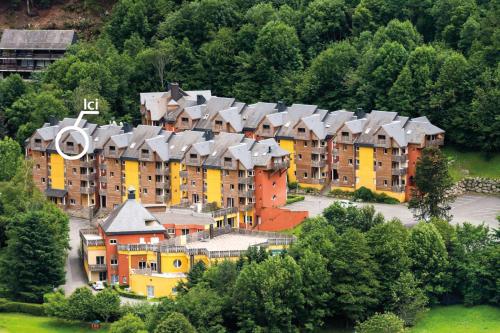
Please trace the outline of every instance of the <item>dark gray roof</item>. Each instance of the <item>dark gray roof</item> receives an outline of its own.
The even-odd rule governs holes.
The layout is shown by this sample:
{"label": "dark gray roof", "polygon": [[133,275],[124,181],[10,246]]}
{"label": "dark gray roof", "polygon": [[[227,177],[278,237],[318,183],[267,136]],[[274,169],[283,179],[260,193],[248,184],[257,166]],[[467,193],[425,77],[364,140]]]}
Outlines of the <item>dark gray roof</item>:
{"label": "dark gray roof", "polygon": [[46,196],[49,197],[55,197],[60,198],[64,197],[67,193],[67,190],[56,189],[48,188],[45,191]]}
{"label": "dark gray roof", "polygon": [[295,104],[287,108],[286,112],[282,113],[284,118],[283,123],[281,127],[278,131],[276,135],[278,137],[294,137],[293,129],[294,127],[300,119],[309,116],[313,114],[317,111],[317,106],[313,105]]}
{"label": "dark gray roof", "polygon": [[243,127],[250,129],[256,129],[258,125],[265,116],[269,114],[277,112],[276,107],[277,103],[272,103],[258,102],[258,103],[250,105],[243,110],[242,113]]}
{"label": "dark gray roof", "polygon": [[331,112],[330,112],[324,119],[326,131],[328,135],[335,135],[338,131],[344,124],[345,122],[353,119],[354,113],[355,112],[351,112],[344,110],[339,110]]}
{"label": "dark gray roof", "polygon": [[178,132],[171,136],[168,142],[168,152],[170,160],[175,160],[179,161],[182,160],[186,153],[194,143],[201,142],[204,140],[204,136],[203,132],[195,131],[184,131],[182,132]]}
{"label": "dark gray roof", "polygon": [[376,143],[377,138],[374,134],[378,131],[381,126],[387,124],[391,123],[397,116],[397,112],[390,112],[373,110],[372,112],[366,115],[366,122],[360,135],[355,143],[372,145]]}
{"label": "dark gray roof", "polygon": [[117,208],[113,210],[109,216],[100,224],[105,233],[109,235],[118,234],[124,234],[157,233],[161,233],[165,232],[165,228],[159,223],[156,217],[152,215],[149,211],[134,199],[128,199]]}
{"label": "dark gray roof", "polygon": [[127,159],[137,159],[139,156],[139,151],[140,147],[146,139],[149,139],[159,135],[162,130],[161,126],[156,126],[138,125],[133,131],[127,148],[124,152],[121,157]]}
{"label": "dark gray roof", "polygon": [[285,157],[289,155],[289,152],[281,148],[276,141],[272,138],[256,142],[252,147],[251,152],[253,164],[256,166],[266,166],[269,162],[271,158],[276,157]]}
{"label": "dark gray roof", "polygon": [[170,209],[165,212],[158,213],[154,213],[155,216],[162,225],[166,224],[185,225],[207,225],[214,224],[215,222],[211,214],[197,213],[190,209]]}
{"label": "dark gray roof", "polygon": [[217,114],[221,110],[227,109],[232,106],[236,99],[232,98],[219,97],[213,96],[206,103],[206,107],[204,111],[205,113],[201,115],[200,119],[195,126],[195,129],[207,130],[212,128],[212,123],[211,123],[213,116]]}
{"label": "dark gray roof", "polygon": [[20,49],[61,50],[66,50],[70,45],[76,41],[75,30],[27,30],[5,29],[3,32],[0,42],[0,49]]}
{"label": "dark gray roof", "polygon": [[204,163],[205,166],[218,167],[222,166],[221,159],[224,154],[229,147],[236,145],[242,142],[244,138],[243,134],[221,132],[217,135],[214,138],[213,144],[210,150],[210,153]]}

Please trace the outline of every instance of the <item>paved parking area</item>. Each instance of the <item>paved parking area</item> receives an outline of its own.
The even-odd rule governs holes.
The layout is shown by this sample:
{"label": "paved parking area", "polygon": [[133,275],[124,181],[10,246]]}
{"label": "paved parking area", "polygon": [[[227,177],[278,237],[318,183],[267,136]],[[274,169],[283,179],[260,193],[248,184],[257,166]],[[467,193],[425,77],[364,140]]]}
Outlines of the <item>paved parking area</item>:
{"label": "paved parking area", "polygon": [[70,246],[71,248],[67,258],[66,269],[66,283],[63,287],[66,295],[70,295],[74,290],[87,284],[87,279],[83,267],[82,261],[78,253],[80,245],[79,230],[83,228],[88,228],[89,224],[88,220],[71,217],[70,220]]}
{"label": "paved parking area", "polygon": [[[492,196],[487,196],[476,194],[468,194],[457,198],[455,202],[451,205],[452,207],[451,211],[453,215],[452,223],[458,223],[469,222],[475,224],[485,223],[494,228],[500,227],[495,217],[500,214],[500,197]],[[309,211],[311,217],[319,215],[327,207],[337,200],[328,197],[314,196],[310,196],[306,195],[304,201],[294,203],[285,207],[294,210],[305,210]],[[416,223],[411,212],[405,204],[394,205],[382,204],[370,204],[375,207],[376,211],[382,213],[387,219],[398,218],[406,225],[410,225]],[[365,203],[356,203],[357,206],[368,205]]]}

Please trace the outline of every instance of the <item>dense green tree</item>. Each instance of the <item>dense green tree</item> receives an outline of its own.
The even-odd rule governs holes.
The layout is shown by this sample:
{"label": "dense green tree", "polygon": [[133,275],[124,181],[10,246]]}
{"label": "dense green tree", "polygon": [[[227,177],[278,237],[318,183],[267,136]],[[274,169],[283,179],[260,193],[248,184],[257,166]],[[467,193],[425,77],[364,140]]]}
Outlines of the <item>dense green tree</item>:
{"label": "dense green tree", "polygon": [[410,272],[403,272],[398,279],[394,281],[390,287],[390,293],[391,291],[390,299],[386,305],[385,303],[385,308],[389,311],[391,311],[401,318],[407,326],[413,326],[420,315],[425,311],[428,300],[424,292],[420,287],[418,282]]}
{"label": "dense green tree", "polygon": [[166,316],[175,311],[175,302],[170,298],[164,298],[157,304],[153,305],[152,309],[148,313],[145,320],[146,326],[148,332],[154,332],[156,328],[159,324]]}
{"label": "dense green tree", "polygon": [[412,192],[408,207],[412,210],[415,217],[420,220],[428,220],[432,217],[450,219],[450,204],[455,198],[448,192],[453,184],[451,177],[448,170],[448,161],[440,150],[434,146],[423,149],[421,157],[417,161],[415,179],[414,177],[415,188]]}
{"label": "dense green tree", "polygon": [[69,319],[69,303],[62,290],[60,288],[54,292],[48,293],[44,295],[43,303],[44,313],[48,316],[59,318]]}
{"label": "dense green tree", "polygon": [[449,291],[450,285],[450,278],[447,271],[449,263],[445,245],[443,239],[434,225],[429,223],[421,222],[412,228],[408,242],[408,252],[411,262],[411,269],[415,276],[420,282],[423,289],[426,293],[432,303],[436,303],[441,295]]}
{"label": "dense green tree", "polygon": [[349,30],[348,18],[346,13],[347,9],[344,0],[315,0],[310,2],[305,11],[304,24],[304,28],[301,36],[304,42],[309,48],[308,52],[310,57],[314,56],[320,51],[326,48],[329,43],[340,40],[348,34]]}
{"label": "dense green tree", "polygon": [[327,260],[318,253],[313,252],[308,248],[297,262],[300,267],[303,285],[302,292],[304,299],[304,304],[303,309],[300,313],[299,322],[301,322],[305,329],[309,331],[313,331],[317,328],[322,326],[324,318],[330,315],[328,305],[332,298],[332,295],[330,290],[331,276],[327,269]]}
{"label": "dense green tree", "polygon": [[335,230],[341,233],[350,228],[354,228],[364,232],[375,226],[384,222],[384,217],[380,213],[376,213],[374,207],[370,205],[359,208],[353,205],[346,208],[342,207],[339,203],[334,203],[328,207],[322,212],[327,221],[335,227]]}
{"label": "dense green tree", "polygon": [[339,109],[345,106],[349,95],[348,86],[346,80],[348,76],[356,67],[358,56],[357,50],[348,42],[340,42],[334,44],[322,52],[312,60],[310,67],[305,71],[303,81],[299,84],[297,93],[300,99],[306,102],[312,103],[316,102],[333,110]]}
{"label": "dense green tree", "polygon": [[237,279],[234,290],[234,310],[238,319],[238,325],[242,331],[253,331],[258,328],[271,331],[291,331],[294,326],[294,318],[297,318],[303,307],[304,299],[301,290],[303,285],[299,265],[289,256],[282,257],[274,256],[259,264],[254,263],[244,266]]}
{"label": "dense green tree", "polygon": [[100,292],[95,296],[93,304],[93,310],[96,315],[106,323],[113,318],[117,318],[120,313],[120,299],[118,293],[112,289],[108,288]]}
{"label": "dense green tree", "polygon": [[0,263],[1,279],[13,297],[24,301],[39,302],[43,300],[43,295],[64,283],[65,275],[64,267],[68,245],[68,236],[60,235],[60,227],[56,224],[68,225],[68,218],[60,212],[45,210],[38,210],[19,214],[13,218],[14,222],[9,227],[7,231],[8,239],[3,258]]}
{"label": "dense green tree", "polygon": [[180,281],[177,286],[176,288],[178,293],[182,294],[186,292],[200,282],[206,269],[206,265],[203,261],[199,260],[193,266],[190,270],[187,275],[187,280],[185,281]]}
{"label": "dense green tree", "polygon": [[394,220],[383,224],[376,225],[367,232],[366,236],[369,248],[370,247],[372,256],[377,263],[381,272],[384,272],[379,276],[380,286],[380,298],[382,304],[386,304],[391,297],[391,287],[401,274],[408,272],[410,262],[406,250],[407,239],[409,235],[408,231],[399,220]]}
{"label": "dense green tree", "polygon": [[143,0],[122,0],[117,2],[114,8],[109,22],[106,27],[106,32],[117,47],[121,48],[123,44],[131,35],[136,34],[142,38],[147,39],[151,38],[151,32],[152,28],[148,16],[148,8],[150,8],[147,1]]}
{"label": "dense green tree", "polygon": [[172,312],[165,317],[156,328],[153,333],[197,333],[196,329],[192,326],[185,316],[177,312]]}
{"label": "dense green tree", "polygon": [[146,333],[144,322],[138,317],[130,313],[125,315],[119,320],[110,325],[109,333]]}
{"label": "dense green tree", "polygon": [[256,4],[250,8],[248,10],[245,14],[245,20],[259,28],[263,27],[265,25],[269,22],[277,19],[277,12],[273,7],[271,3],[260,2]]}
{"label": "dense green tree", "polygon": [[418,45],[422,43],[422,37],[411,23],[410,21],[391,20],[387,25],[388,26],[383,26],[378,29],[374,36],[373,42],[376,47],[380,47],[386,42],[396,42],[400,44],[409,52],[416,48]]}
{"label": "dense green tree", "polygon": [[66,319],[85,321],[90,321],[96,319],[94,303],[94,296],[89,288],[85,287],[80,287],[75,290],[68,298],[68,313],[67,311],[68,318]]}
{"label": "dense green tree", "polygon": [[344,317],[352,321],[358,321],[368,317],[378,303],[379,283],[377,279],[378,267],[376,263],[371,257],[369,247],[365,237],[360,231],[351,228],[346,230],[338,239],[334,244],[332,255],[329,259],[329,270],[332,275],[331,287],[333,292],[332,309],[335,315]]}
{"label": "dense green tree", "polygon": [[460,40],[460,34],[463,26],[470,16],[474,15],[477,11],[476,0],[437,0],[431,10],[432,15],[435,19],[435,24],[438,36],[449,45],[453,47],[457,47]]}
{"label": "dense green tree", "polygon": [[7,181],[13,178],[21,164],[21,148],[17,142],[6,136],[3,140],[0,140],[0,181]]}
{"label": "dense green tree", "polygon": [[365,321],[357,325],[356,326],[356,332],[363,333],[405,333],[404,322],[399,317],[394,314],[389,312],[390,313],[378,314],[378,313],[374,315]]}

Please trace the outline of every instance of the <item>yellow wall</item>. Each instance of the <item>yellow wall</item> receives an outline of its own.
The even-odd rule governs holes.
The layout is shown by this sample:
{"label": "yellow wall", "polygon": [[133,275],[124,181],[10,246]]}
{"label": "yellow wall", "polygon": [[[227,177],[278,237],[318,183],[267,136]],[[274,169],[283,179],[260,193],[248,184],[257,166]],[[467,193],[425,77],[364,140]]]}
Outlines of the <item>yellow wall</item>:
{"label": "yellow wall", "polygon": [[295,174],[296,169],[294,151],[294,140],[280,139],[280,144],[279,142],[280,147],[284,149],[290,153],[290,166],[287,170],[288,183],[289,182],[296,182],[297,180]]}
{"label": "yellow wall", "polygon": [[333,186],[332,185],[331,190],[336,190],[336,189],[348,192],[354,192],[355,190],[355,188],[351,187]]}
{"label": "yellow wall", "polygon": [[138,294],[147,296],[147,286],[154,286],[154,297],[164,297],[173,295],[172,289],[176,287],[177,283],[181,280],[185,280],[182,278],[176,278],[178,277],[169,278],[157,276],[142,275],[130,274],[130,287],[134,292]]}
{"label": "yellow wall", "polygon": [[50,157],[51,169],[51,187],[54,189],[65,189],[64,166],[64,161],[63,157],[56,153],[51,153]]}
{"label": "yellow wall", "polygon": [[[167,273],[186,273],[190,270],[189,263],[189,258],[186,254],[182,253],[161,253],[161,271]],[[181,260],[181,267],[178,268],[174,267],[173,263],[175,259]]]}
{"label": "yellow wall", "polygon": [[180,182],[180,171],[181,167],[179,162],[170,162],[170,182],[171,186],[170,190],[171,194],[171,203],[172,205],[176,205],[180,204],[181,199]]}
{"label": "yellow wall", "polygon": [[[125,163],[125,193],[129,193],[128,192],[128,188],[132,186],[136,191],[136,200],[140,202],[139,187],[139,165],[138,161],[132,161],[126,160]],[[123,201],[127,199],[127,194],[123,197]]]}
{"label": "yellow wall", "polygon": [[315,189],[320,190],[323,188],[324,184],[313,184],[303,183],[299,183],[299,186],[303,188],[311,188]]}
{"label": "yellow wall", "polygon": [[215,169],[207,169],[207,174],[206,178],[207,182],[207,203],[215,202],[220,208],[222,195],[221,190],[221,170]]}
{"label": "yellow wall", "polygon": [[356,184],[356,189],[364,186],[365,187],[373,191],[376,189],[375,180],[376,177],[374,169],[374,160],[373,153],[374,151],[372,147],[359,147],[358,156],[359,161],[360,165],[358,170],[356,170],[356,176],[359,180]]}
{"label": "yellow wall", "polygon": [[96,264],[96,257],[99,256],[104,256],[106,261],[106,250],[104,246],[100,247],[89,247],[87,251],[88,264],[92,265],[95,264]]}

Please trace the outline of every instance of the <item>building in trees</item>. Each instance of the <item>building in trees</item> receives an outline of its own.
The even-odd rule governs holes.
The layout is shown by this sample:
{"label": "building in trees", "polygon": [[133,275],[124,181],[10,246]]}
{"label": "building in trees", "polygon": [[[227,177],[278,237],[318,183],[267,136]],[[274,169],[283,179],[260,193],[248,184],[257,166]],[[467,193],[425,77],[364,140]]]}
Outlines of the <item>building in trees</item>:
{"label": "building in trees", "polygon": [[287,182],[298,182],[300,186],[318,189],[337,188],[350,191],[363,187],[379,193],[384,193],[401,201],[408,201],[414,182],[415,166],[423,148],[430,146],[441,146],[444,142],[444,131],[430,123],[426,117],[412,118],[399,116],[397,112],[375,111],[366,114],[362,111],[353,112],[341,110],[331,112],[320,109],[315,105],[295,104],[288,106],[281,102],[273,103],[258,103],[247,105],[230,98],[212,96],[211,91],[184,91],[176,84],[170,84],[167,93],[141,93],[141,111],[143,123],[159,125],[174,131],[194,130],[209,133],[242,133],[248,138],[258,139],[275,138],[281,147],[290,153],[290,164],[287,171]]}
{"label": "building in trees", "polygon": [[27,30],[5,29],[0,40],[0,77],[14,73],[18,73],[24,78],[28,78],[32,72],[43,70],[46,67],[55,61],[63,57],[66,51],[72,44],[76,42],[76,34],[74,30]]}

